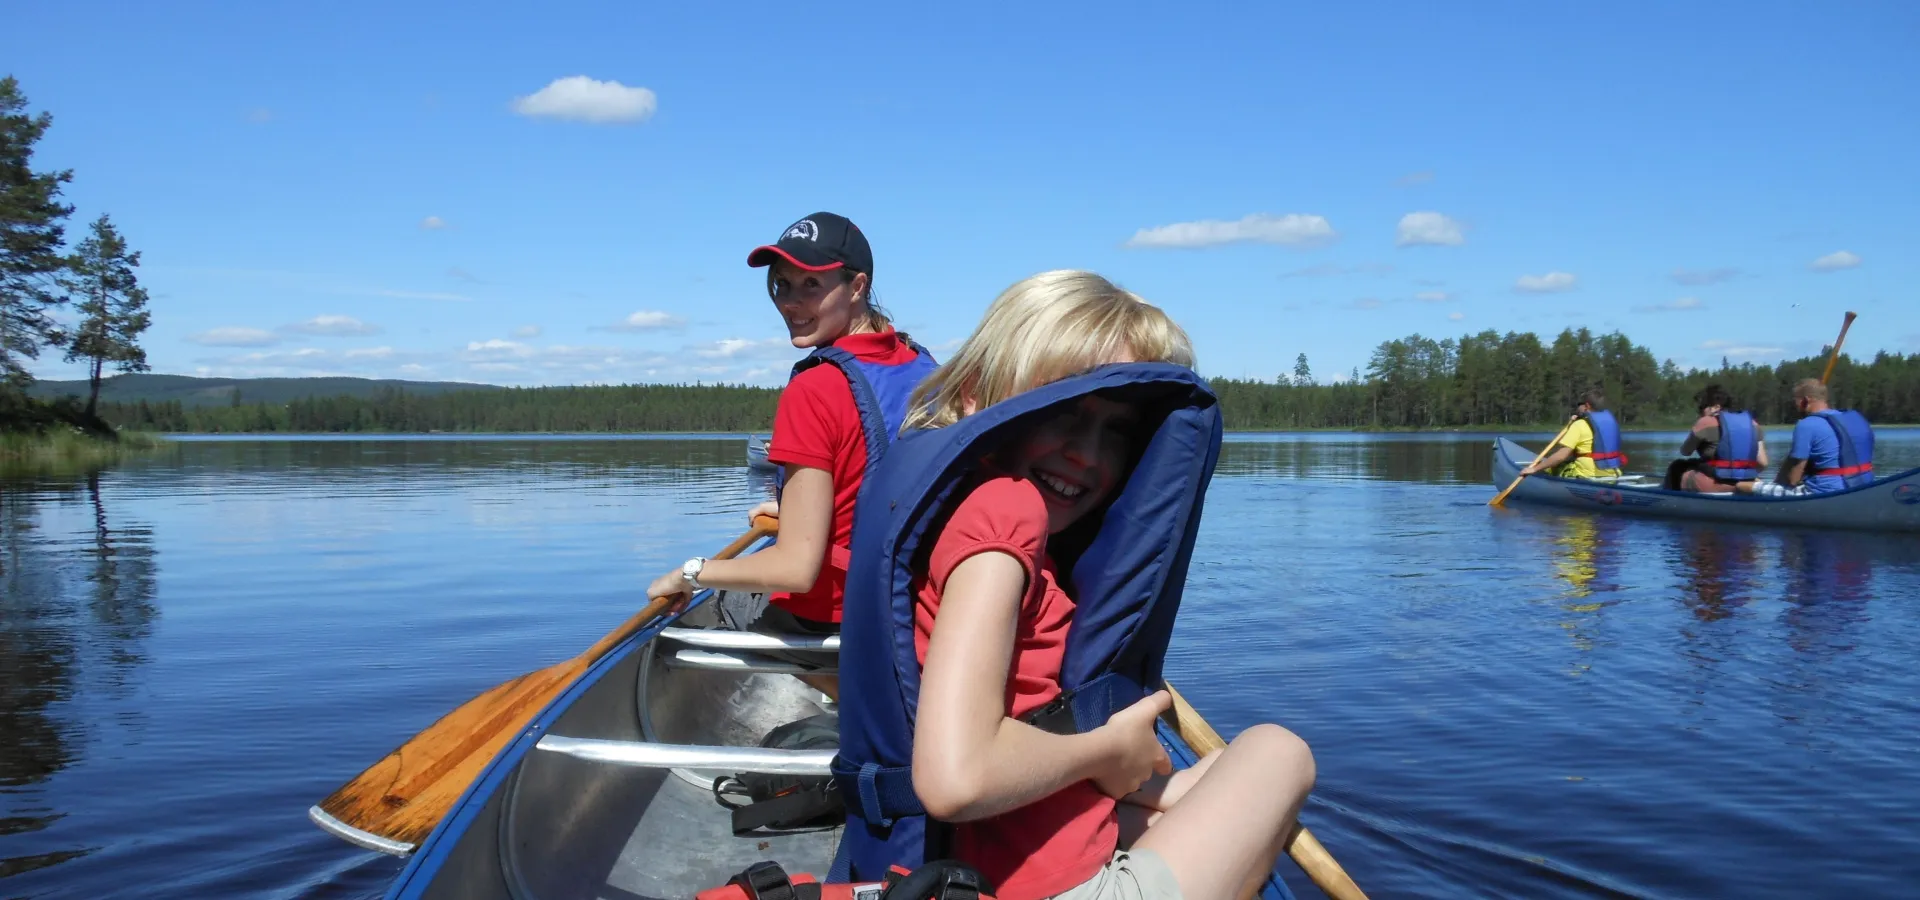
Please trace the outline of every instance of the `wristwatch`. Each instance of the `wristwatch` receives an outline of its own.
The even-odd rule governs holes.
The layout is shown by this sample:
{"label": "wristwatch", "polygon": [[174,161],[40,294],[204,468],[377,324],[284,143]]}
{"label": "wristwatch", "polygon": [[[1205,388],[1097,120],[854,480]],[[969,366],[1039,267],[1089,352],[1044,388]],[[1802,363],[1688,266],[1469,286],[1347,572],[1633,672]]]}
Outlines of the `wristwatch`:
{"label": "wristwatch", "polygon": [[696,590],[700,590],[704,587],[699,583],[698,578],[707,561],[706,557],[696,557],[686,561],[681,568],[682,576],[687,585]]}

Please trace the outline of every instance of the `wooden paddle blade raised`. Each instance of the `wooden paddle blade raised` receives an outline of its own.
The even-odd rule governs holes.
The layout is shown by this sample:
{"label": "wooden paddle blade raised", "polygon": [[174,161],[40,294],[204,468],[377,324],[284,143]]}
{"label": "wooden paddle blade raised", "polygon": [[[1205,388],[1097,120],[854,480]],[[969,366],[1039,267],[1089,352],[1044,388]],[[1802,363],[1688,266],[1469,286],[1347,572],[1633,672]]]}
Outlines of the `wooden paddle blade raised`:
{"label": "wooden paddle blade raised", "polygon": [[[1367,900],[1367,896],[1326,849],[1308,829],[1296,822],[1294,831],[1288,838],[1285,849],[1288,854],[1326,895],[1334,900]],[[1226,746],[1226,742],[1169,682],[1166,686],[1172,697],[1174,725],[1184,741],[1201,756]]]}
{"label": "wooden paddle blade raised", "polygon": [[[403,856],[419,845],[497,754],[528,725],[537,714],[607,652],[669,610],[675,598],[657,598],[577,657],[502,683],[448,713],[317,804],[308,815],[332,834],[364,847]],[[723,559],[738,555],[764,536],[777,532],[778,519],[762,516],[754,519],[753,528],[712,558]]]}
{"label": "wooden paddle blade raised", "polygon": [[1827,384],[1839,355],[1847,333],[1853,321],[1858,317],[1854,311],[1847,311],[1844,316],[1843,325],[1829,358],[1820,380],[1821,385]]}

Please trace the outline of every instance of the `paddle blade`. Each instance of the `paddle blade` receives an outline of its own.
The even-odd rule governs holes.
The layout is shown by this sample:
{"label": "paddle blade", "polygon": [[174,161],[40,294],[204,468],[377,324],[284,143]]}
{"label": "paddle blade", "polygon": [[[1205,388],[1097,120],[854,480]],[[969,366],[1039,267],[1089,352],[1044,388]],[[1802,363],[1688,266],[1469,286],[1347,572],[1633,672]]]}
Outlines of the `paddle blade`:
{"label": "paddle blade", "polygon": [[486,766],[586,665],[576,658],[500,684],[450,712],[321,801],[316,807],[341,825],[361,833],[339,835],[362,845],[400,855],[412,851],[436,826]]}

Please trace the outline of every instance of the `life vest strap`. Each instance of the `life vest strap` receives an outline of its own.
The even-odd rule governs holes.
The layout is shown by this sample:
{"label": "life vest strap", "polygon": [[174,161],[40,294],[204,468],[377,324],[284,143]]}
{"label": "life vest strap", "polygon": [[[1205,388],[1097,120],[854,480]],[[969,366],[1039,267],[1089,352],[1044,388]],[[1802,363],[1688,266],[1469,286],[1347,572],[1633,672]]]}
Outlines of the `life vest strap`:
{"label": "life vest strap", "polygon": [[830,765],[830,771],[844,797],[853,799],[857,803],[861,818],[869,824],[882,828],[890,828],[897,818],[908,816],[925,816],[926,811],[913,787],[911,766],[885,767],[869,762],[855,766],[836,755]]}
{"label": "life vest strap", "polygon": [[1727,460],[1711,459],[1708,463],[1716,468],[1729,469],[1759,469],[1758,462],[1750,460]]}
{"label": "life vest strap", "polygon": [[860,883],[822,883],[807,873],[788,874],[776,861],[763,861],[752,865],[720,887],[698,892],[695,900],[995,900],[992,886],[975,868],[955,860],[943,859],[930,862],[913,871],[897,865],[890,866],[884,881]]}
{"label": "life vest strap", "polygon": [[1810,474],[1816,476],[1825,475],[1830,476],[1849,477],[1871,473],[1873,469],[1872,463],[1864,463],[1859,465],[1834,468],[1817,469],[1809,467]]}
{"label": "life vest strap", "polygon": [[1576,452],[1576,456],[1580,457],[1589,458],[1599,461],[1618,459],[1623,463],[1627,461],[1626,453],[1617,452],[1584,453]]}

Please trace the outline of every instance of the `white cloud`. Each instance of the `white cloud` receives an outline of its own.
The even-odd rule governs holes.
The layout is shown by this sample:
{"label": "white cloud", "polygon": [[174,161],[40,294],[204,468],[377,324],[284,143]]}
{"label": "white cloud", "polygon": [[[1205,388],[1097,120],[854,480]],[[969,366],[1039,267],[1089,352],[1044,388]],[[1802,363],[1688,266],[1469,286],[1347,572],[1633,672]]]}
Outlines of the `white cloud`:
{"label": "white cloud", "polygon": [[1426,245],[1441,246],[1456,246],[1466,243],[1461,224],[1439,212],[1409,212],[1399,221],[1396,245],[1401,247]]}
{"label": "white cloud", "polygon": [[1327,242],[1337,236],[1329,221],[1322,216],[1292,213],[1281,216],[1251,214],[1236,221],[1202,220],[1141,229],[1125,243],[1129,247],[1158,248],[1195,248],[1247,242],[1289,245],[1309,245]]}
{"label": "white cloud", "polygon": [[1577,279],[1573,274],[1555,271],[1540,276],[1524,275],[1518,278],[1515,285],[1516,290],[1531,293],[1547,293],[1569,291],[1575,286]]}
{"label": "white cloud", "polygon": [[1461,321],[1466,318],[1463,312],[1455,311],[1448,314],[1448,319],[1451,321]]}
{"label": "white cloud", "polygon": [[1862,258],[1858,255],[1849,251],[1842,250],[1818,258],[1810,264],[1810,268],[1817,272],[1831,272],[1856,267],[1862,263]]}
{"label": "white cloud", "polygon": [[345,351],[343,356],[350,359],[390,359],[395,356],[396,352],[390,345],[371,348],[358,348]]}
{"label": "white cloud", "polygon": [[423,230],[440,230],[448,227],[448,223],[440,217],[435,215],[429,215],[420,221],[419,228]]}
{"label": "white cloud", "polygon": [[1724,267],[1704,270],[1689,270],[1677,267],[1671,274],[1672,280],[1684,286],[1704,286],[1734,279],[1743,275],[1740,269]]}
{"label": "white cloud", "polygon": [[265,124],[271,121],[274,117],[272,110],[262,107],[250,109],[246,112],[244,117],[246,121],[252,124]]}
{"label": "white cloud", "polygon": [[599,81],[583,75],[558,78],[534,94],[517,98],[512,105],[513,110],[522,115],[602,124],[644,121],[656,111],[657,96],[647,88],[625,86],[616,81]]}
{"label": "white cloud", "polygon": [[341,315],[320,315],[304,322],[280,327],[280,331],[288,333],[322,336],[361,336],[370,335],[380,332],[379,328],[352,317]]}
{"label": "white cloud", "polygon": [[535,325],[524,325],[514,328],[511,333],[511,336],[517,338],[531,338],[538,337],[542,332],[541,326]]}
{"label": "white cloud", "polygon": [[269,331],[247,327],[230,326],[214,328],[185,338],[190,342],[207,346],[242,347],[256,347],[269,346],[279,343],[280,337]]}
{"label": "white cloud", "polygon": [[1379,309],[1383,304],[1381,300],[1371,297],[1363,297],[1351,301],[1349,305],[1353,308],[1357,309],[1368,310]]}
{"label": "white cloud", "polygon": [[398,371],[405,374],[423,374],[431,371],[430,367],[415,363],[407,363],[398,367]]}
{"label": "white cloud", "polygon": [[450,277],[458,280],[470,283],[481,284],[485,283],[482,279],[463,269],[458,267],[451,267],[446,270],[446,274]]}
{"label": "white cloud", "polygon": [[527,345],[516,342],[499,339],[490,339],[485,341],[475,341],[467,343],[466,352],[469,357],[496,359],[504,357],[524,357],[534,352]]}
{"label": "white cloud", "polygon": [[757,339],[723,339],[707,345],[689,348],[694,355],[704,358],[758,360],[792,356],[792,348],[789,340],[785,338]]}
{"label": "white cloud", "polygon": [[642,310],[632,313],[620,322],[612,325],[602,326],[600,330],[623,332],[638,332],[662,330],[676,328],[686,324],[683,318],[661,311]]}
{"label": "white cloud", "polygon": [[1414,294],[1414,298],[1420,302],[1438,303],[1445,302],[1453,298],[1453,295],[1444,291],[1425,291]]}
{"label": "white cloud", "polygon": [[1423,184],[1431,182],[1435,176],[1431,170],[1410,173],[1399,178],[1396,182],[1399,186],[1405,187]]}
{"label": "white cloud", "polygon": [[1786,348],[1778,346],[1767,346],[1728,340],[1715,339],[1706,341],[1700,345],[1701,349],[1715,351],[1727,357],[1777,357],[1784,354]]}
{"label": "white cloud", "polygon": [[1701,300],[1695,297],[1688,296],[1679,298],[1669,302],[1653,305],[1644,305],[1632,307],[1634,312],[1662,312],[1703,310],[1707,308]]}

